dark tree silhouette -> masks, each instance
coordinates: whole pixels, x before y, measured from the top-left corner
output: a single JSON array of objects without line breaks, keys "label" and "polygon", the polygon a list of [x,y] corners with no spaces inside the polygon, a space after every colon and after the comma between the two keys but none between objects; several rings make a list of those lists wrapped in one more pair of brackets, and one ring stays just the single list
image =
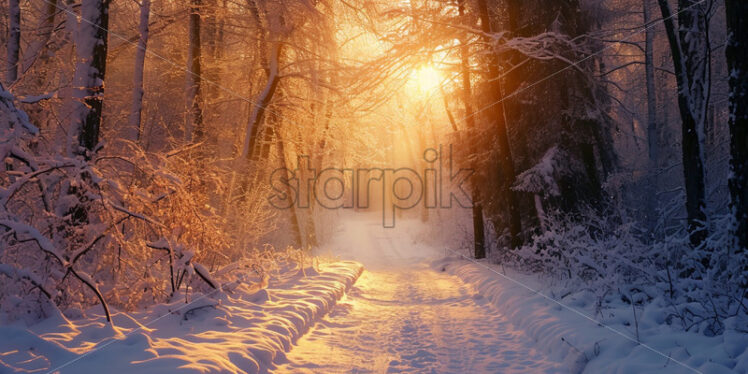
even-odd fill
[{"label": "dark tree silhouette", "polygon": [[742,253],[746,253],[748,248],[748,35],[746,31],[748,27],[748,2],[740,0],[726,0],[727,26],[729,38],[726,51],[727,61],[729,69],[730,101],[730,110],[729,123],[731,134],[730,148],[732,157],[731,164],[732,173],[729,184],[732,199],[731,204],[736,220],[735,236]]},{"label": "dark tree silhouette", "polygon": [[694,0],[679,0],[679,29],[675,25],[674,18],[667,0],[658,0],[671,50],[677,85],[678,104],[681,117],[682,145],[682,158],[686,195],[686,207],[688,218],[688,229],[691,245],[695,247],[701,245],[707,236],[705,208],[705,192],[703,160],[698,127],[699,111],[705,107],[703,70],[708,68],[704,63],[705,32],[702,18],[704,18],[702,7]]}]

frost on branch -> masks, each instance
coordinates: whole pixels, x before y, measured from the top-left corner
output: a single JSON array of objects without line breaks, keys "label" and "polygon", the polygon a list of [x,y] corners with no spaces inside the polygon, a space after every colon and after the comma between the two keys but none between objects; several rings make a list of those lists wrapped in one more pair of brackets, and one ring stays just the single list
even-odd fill
[{"label": "frost on branch", "polygon": [[89,161],[82,156],[67,157],[36,148],[38,129],[30,123],[25,112],[17,108],[12,94],[2,90],[0,101],[2,108],[0,154],[7,172],[0,174],[0,278],[0,298],[4,306],[0,313],[3,322],[21,319],[31,322],[49,315],[49,301],[60,310],[102,308],[108,320],[111,313],[110,307],[129,310],[168,300],[181,289],[197,288],[220,289],[220,282],[211,275],[211,270],[243,257],[232,243],[224,220],[206,207],[207,196],[190,190],[185,186],[200,177],[203,182],[210,181],[210,174],[190,168],[189,154],[148,153],[136,144],[125,142],[117,152],[101,153]]}]

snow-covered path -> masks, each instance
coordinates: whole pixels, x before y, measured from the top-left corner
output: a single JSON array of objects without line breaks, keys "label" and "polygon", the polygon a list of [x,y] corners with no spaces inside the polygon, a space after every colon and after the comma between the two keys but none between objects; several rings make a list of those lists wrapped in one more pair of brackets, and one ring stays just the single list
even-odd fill
[{"label": "snow-covered path", "polygon": [[421,222],[399,221],[397,229],[383,229],[375,220],[353,219],[347,221],[337,234],[331,250],[338,255],[363,262],[367,268],[350,292],[312,330],[302,337],[286,356],[287,361],[274,370],[279,373],[405,372],[470,373],[569,372],[560,363],[549,360],[533,348],[533,342],[511,326],[498,310],[456,277],[433,270],[428,265],[429,259],[441,255],[440,251],[419,243],[413,236]]}]

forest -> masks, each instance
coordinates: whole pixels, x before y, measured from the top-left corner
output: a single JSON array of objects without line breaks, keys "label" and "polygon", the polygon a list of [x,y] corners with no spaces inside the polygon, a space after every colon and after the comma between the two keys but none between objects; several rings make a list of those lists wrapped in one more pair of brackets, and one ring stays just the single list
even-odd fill
[{"label": "forest", "polygon": [[[748,368],[748,1],[734,0],[6,0],[0,6],[1,36],[0,72],[0,335],[0,372],[99,372],[109,363],[124,370],[224,372],[392,372],[569,372],[555,369],[446,366],[449,356],[401,355],[378,369],[354,354],[337,358],[343,366],[319,366],[323,349],[304,339],[319,338],[319,323],[333,322],[337,310],[361,293],[391,291],[395,305],[414,295],[452,295],[467,286],[438,278],[450,272],[483,298],[514,305],[532,316],[545,306],[521,306],[523,298],[484,280],[495,276],[520,286],[567,313],[588,318],[581,330],[606,328],[626,344],[581,333],[579,339],[524,331],[550,347],[539,359],[544,364],[557,360],[572,372],[746,372]],[[273,342],[239,353],[244,362],[205,341],[190,346],[211,359],[189,361],[190,350],[168,340],[188,327],[164,327],[148,336],[149,322],[177,312],[184,321],[229,318],[239,312],[284,319],[288,341],[267,334],[283,334],[261,323],[244,344]],[[513,320],[506,305],[492,311],[472,304],[461,314],[475,330],[482,319],[529,330],[532,320]],[[154,356],[115,359],[101,352],[143,333],[136,345]],[[164,360],[167,341],[189,365]],[[306,288],[328,292],[329,298],[297,305],[294,299],[320,296]],[[476,347],[459,357],[483,362]],[[286,307],[303,316],[301,323],[283,313]],[[412,321],[394,311],[391,321]],[[447,352],[460,344],[439,342]],[[399,289],[411,280],[416,291]],[[402,347],[424,346],[423,338]],[[431,326],[448,323],[433,317]],[[646,354],[663,357],[631,360]]]}]

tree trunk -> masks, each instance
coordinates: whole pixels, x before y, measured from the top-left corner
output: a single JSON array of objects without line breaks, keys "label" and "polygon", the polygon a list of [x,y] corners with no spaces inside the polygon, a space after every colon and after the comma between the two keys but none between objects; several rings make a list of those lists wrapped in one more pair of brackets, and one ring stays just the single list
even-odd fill
[{"label": "tree trunk", "polygon": [[77,105],[79,110],[73,118],[74,124],[71,134],[78,137],[78,145],[88,151],[93,151],[98,143],[102,117],[108,38],[109,0],[83,0],[81,8],[81,16],[82,20],[79,25],[79,42],[76,46],[76,52],[78,59],[75,75],[75,88],[74,99],[80,101]]},{"label": "tree trunk", "polygon": [[134,140],[139,141],[142,135],[142,104],[144,92],[144,69],[149,33],[149,20],[151,0],[142,0],[140,12],[139,30],[140,36],[136,51],[134,72],[133,81],[133,95],[132,110],[129,121],[130,130],[134,135]]},{"label": "tree trunk", "polygon": [[223,57],[224,49],[224,40],[226,24],[226,12],[228,12],[228,0],[222,0],[222,3],[220,11],[218,28],[217,35],[216,47],[215,54],[217,60]]},{"label": "tree trunk", "polygon": [[266,72],[266,75],[269,75],[269,65],[267,53],[267,28],[260,12],[260,8],[256,1],[257,0],[247,0],[248,8],[253,17],[257,31],[257,48],[261,63]]},{"label": "tree trunk", "polygon": [[280,42],[275,42],[272,47],[271,58],[269,62],[267,82],[265,87],[258,97],[252,104],[250,117],[245,132],[245,140],[242,152],[242,158],[247,159],[255,159],[257,138],[259,128],[262,123],[265,113],[272,100],[280,80],[279,71],[279,60],[281,51]]},{"label": "tree trunk", "polygon": [[[462,92],[462,97],[465,113],[465,117],[467,128],[468,144],[471,144],[470,154],[475,156],[474,138],[477,137],[475,124],[474,113],[472,105],[472,97],[471,76],[469,68],[469,48],[465,40],[461,40],[460,52],[461,62]],[[483,211],[478,190],[477,178],[474,173],[471,177],[471,185],[472,213],[474,241],[474,257],[478,259],[486,257]],[[458,0],[458,8],[459,16],[463,17],[465,13],[465,0]],[[476,171],[475,164],[471,160],[471,168]]]},{"label": "tree trunk", "polygon": [[698,59],[703,58],[702,52],[698,48],[700,37],[696,34],[705,30],[698,30],[700,23],[696,21],[699,17],[700,7],[692,0],[679,0],[679,12],[680,32],[676,34],[676,29],[667,0],[658,0],[671,50],[678,89],[678,104],[681,117],[682,145],[682,158],[686,195],[686,205],[689,237],[692,247],[698,247],[703,243],[707,236],[705,208],[705,192],[703,162],[698,122],[704,116],[698,113],[703,104],[703,97],[693,97],[704,94],[697,71]]},{"label": "tree trunk", "polygon": [[202,40],[203,52],[202,69],[204,81],[208,83],[203,86],[203,95],[206,99],[203,103],[203,122],[206,122],[203,127],[205,134],[204,141],[209,153],[213,154],[217,149],[219,138],[219,129],[217,121],[219,115],[218,108],[214,108],[209,103],[222,101],[222,95],[223,91],[217,83],[221,80],[222,65],[218,60],[219,48],[219,19],[223,19],[225,9],[220,8],[219,0],[203,0],[202,25]]},{"label": "tree trunk", "polygon": [[[290,205],[290,211],[289,211],[291,222],[291,226],[294,243],[294,248],[304,249],[304,243],[300,228],[298,216],[296,209],[296,203]],[[289,169],[286,157],[284,140],[280,130],[283,130],[279,128],[274,131],[277,143],[278,154],[282,169]],[[289,186],[288,193],[291,197],[293,193]]]},{"label": "tree trunk", "polygon": [[[205,8],[205,15],[206,13],[203,32],[205,37],[204,44],[207,49],[207,54],[213,63],[217,54],[218,40],[218,25],[219,9],[218,0],[206,0]],[[209,65],[210,68],[215,67]],[[212,86],[208,86],[209,90]]]},{"label": "tree trunk", "polygon": [[[305,248],[315,247],[319,244],[316,233],[315,214],[317,202],[317,198],[311,198],[309,202],[309,206],[306,210],[305,208],[306,214],[301,214],[297,211],[297,217],[301,216],[301,219],[297,218],[299,224],[303,219],[303,224],[300,224],[300,233],[303,231],[303,237]],[[290,142],[290,144],[294,145],[294,154],[298,156],[301,155],[309,155],[314,153],[304,149],[300,146],[304,143],[303,135],[301,133],[297,133],[297,138],[295,142]],[[297,178],[301,180],[307,180],[306,178],[311,177],[311,175],[307,175],[297,174]],[[322,168],[312,164],[312,168],[316,171],[322,170]],[[306,173],[306,168],[303,169]],[[316,144],[313,141],[312,144]],[[303,230],[301,228],[303,225]]]},{"label": "tree trunk", "polygon": [[[43,4],[44,10],[44,14],[38,27],[38,38],[32,42],[24,52],[23,61],[21,68],[22,73],[28,71],[37,59],[48,60],[48,56],[45,52],[46,47],[51,37],[55,27],[55,18],[57,11],[63,8],[58,9],[58,0],[38,0]],[[42,71],[38,80],[42,84],[47,83],[46,76],[46,71]]]},{"label": "tree trunk", "polygon": [[190,4],[189,25],[189,39],[188,74],[187,101],[189,111],[187,133],[187,139],[196,142],[202,141],[205,134],[203,123],[201,83],[201,40],[200,35],[201,19],[200,14],[201,0],[191,0]]},{"label": "tree trunk", "polygon": [[729,69],[730,105],[729,128],[730,126],[731,174],[729,184],[731,195],[731,205],[736,221],[734,232],[735,238],[740,251],[745,254],[748,249],[748,35],[746,31],[748,27],[748,2],[741,0],[726,0],[728,42],[726,51],[727,61]]},{"label": "tree trunk", "polygon": [[648,145],[650,169],[657,167],[657,153],[658,149],[657,138],[657,104],[655,86],[655,70],[653,58],[654,32],[653,28],[649,27],[652,21],[650,0],[643,0],[643,9],[645,28],[645,73],[647,97],[647,121]]},{"label": "tree trunk", "polygon": [[20,8],[20,0],[9,0],[8,30],[7,53],[7,57],[6,68],[7,66],[6,79],[8,85],[12,85],[18,78],[18,67],[20,48],[21,33],[20,26],[21,19]]},{"label": "tree trunk", "polygon": [[[258,51],[263,69],[268,77],[265,87],[255,100],[251,102],[250,114],[245,131],[244,143],[239,159],[245,162],[258,159],[259,148],[257,144],[264,118],[272,101],[280,82],[279,70],[282,45],[280,41],[273,41],[268,52],[267,43],[268,31],[264,22],[265,14],[261,14],[257,3],[253,0],[248,0],[249,9],[256,23],[258,38]],[[242,183],[243,196],[247,196],[256,182],[260,177],[258,173],[254,175],[248,170]]]},{"label": "tree trunk", "polygon": [[[497,133],[501,173],[503,179],[500,188],[508,206],[509,220],[509,228],[511,239],[511,247],[516,248],[522,244],[521,231],[521,220],[517,198],[511,188],[515,180],[514,164],[509,142],[503,99],[503,94],[500,80],[498,56],[492,51],[488,55],[488,81],[491,94],[491,103],[488,113],[496,128]],[[486,0],[477,0],[478,8],[484,40],[489,46],[493,43],[489,35],[492,31],[491,22]]]},{"label": "tree trunk", "polygon": [[[645,74],[647,98],[647,131],[649,163],[648,170],[648,182],[649,186],[656,186],[656,172],[658,165],[658,143],[657,112],[657,104],[655,86],[655,70],[653,58],[654,30],[650,25],[652,21],[651,7],[650,0],[642,0],[644,24],[645,24],[645,48],[644,52],[645,68]],[[658,207],[654,187],[646,195],[646,227],[651,230],[656,224],[657,212]]]}]

